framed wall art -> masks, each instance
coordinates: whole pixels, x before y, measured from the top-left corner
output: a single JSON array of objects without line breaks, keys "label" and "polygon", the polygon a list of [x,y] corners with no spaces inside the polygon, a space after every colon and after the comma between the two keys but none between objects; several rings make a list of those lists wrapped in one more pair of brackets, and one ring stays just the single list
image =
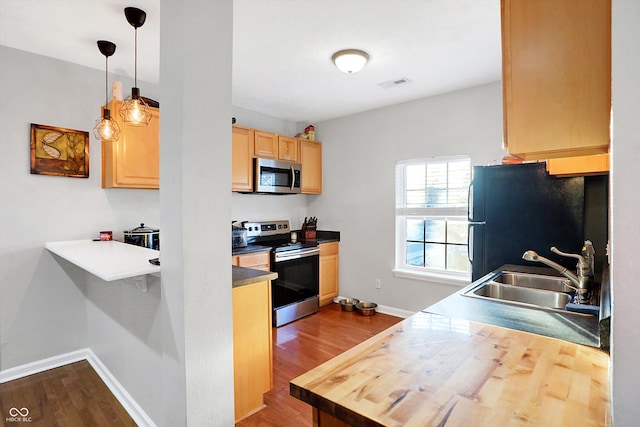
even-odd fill
[{"label": "framed wall art", "polygon": [[30,144],[31,154],[31,174],[37,174],[85,178],[89,178],[89,133],[84,131],[49,126],[32,123]]}]

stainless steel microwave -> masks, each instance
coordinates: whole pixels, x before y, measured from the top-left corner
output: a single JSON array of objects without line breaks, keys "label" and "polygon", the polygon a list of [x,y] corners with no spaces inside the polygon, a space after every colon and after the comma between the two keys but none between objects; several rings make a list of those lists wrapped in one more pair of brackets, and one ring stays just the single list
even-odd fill
[{"label": "stainless steel microwave", "polygon": [[288,194],[296,194],[301,192],[301,164],[292,162],[261,158],[254,158],[254,192],[263,193]]}]

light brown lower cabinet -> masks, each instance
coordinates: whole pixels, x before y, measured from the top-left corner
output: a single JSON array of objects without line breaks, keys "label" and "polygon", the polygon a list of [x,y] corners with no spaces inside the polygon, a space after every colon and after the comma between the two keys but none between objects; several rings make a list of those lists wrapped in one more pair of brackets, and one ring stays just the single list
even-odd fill
[{"label": "light brown lower cabinet", "polygon": [[237,422],[251,415],[264,407],[263,395],[273,387],[272,334],[272,313],[270,281],[266,281],[234,288],[232,290],[233,341],[234,349],[234,389],[235,421]]},{"label": "light brown lower cabinet", "polygon": [[332,302],[339,294],[339,243],[337,242],[324,243],[319,245],[320,250],[319,265],[319,302],[320,306],[326,305]]},{"label": "light brown lower cabinet", "polygon": [[266,271],[270,271],[270,252],[266,251],[266,252],[251,253],[242,255],[232,256],[232,265],[259,270]]}]

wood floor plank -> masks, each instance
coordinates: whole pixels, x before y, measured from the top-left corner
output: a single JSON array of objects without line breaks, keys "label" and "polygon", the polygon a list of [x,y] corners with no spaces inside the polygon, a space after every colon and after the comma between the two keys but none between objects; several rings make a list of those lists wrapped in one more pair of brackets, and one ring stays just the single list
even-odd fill
[{"label": "wood floor plank", "polygon": [[[312,426],[312,410],[309,405],[289,395],[289,381],[397,323],[403,319],[379,313],[374,316],[362,316],[354,312],[342,312],[338,304],[331,304],[320,309],[318,313],[273,330],[274,387],[263,397],[267,407],[235,425],[241,427]],[[5,383],[0,385],[0,425],[28,425],[32,427],[128,427],[136,424],[86,360],[84,360]],[[5,422],[12,408],[28,408],[29,423]]]},{"label": "wood floor plank", "polygon": [[7,421],[7,425],[28,425],[32,427],[83,427],[92,426],[127,427],[137,425],[85,359],[84,360],[8,382],[0,385],[0,411],[2,418],[0,425],[8,418],[12,408],[27,409],[29,422],[16,423]]},{"label": "wood floor plank", "polygon": [[273,330],[273,352],[274,386],[264,397],[266,407],[259,412],[237,423],[236,427],[306,427],[312,426],[312,407],[289,394],[289,381],[362,342],[402,320],[401,318],[379,313],[373,316],[363,316],[353,312],[343,312],[338,304],[333,303],[323,307],[317,313]]}]

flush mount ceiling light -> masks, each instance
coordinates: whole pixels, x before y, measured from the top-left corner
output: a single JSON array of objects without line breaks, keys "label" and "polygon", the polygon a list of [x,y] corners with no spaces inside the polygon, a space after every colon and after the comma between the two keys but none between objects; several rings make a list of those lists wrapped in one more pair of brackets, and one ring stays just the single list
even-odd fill
[{"label": "flush mount ceiling light", "polygon": [[146,19],[146,13],[140,9],[133,7],[126,7],[124,11],[127,21],[135,28],[135,44],[134,75],[134,87],[132,87],[131,95],[126,98],[120,109],[120,113],[126,125],[139,126],[147,126],[151,119],[151,112],[147,104],[140,95],[140,91],[137,85],[137,29],[143,25]]},{"label": "flush mount ceiling light", "polygon": [[332,59],[338,69],[346,73],[351,74],[356,73],[362,70],[366,64],[370,56],[366,52],[356,49],[345,49],[337,52],[333,54]]},{"label": "flush mount ceiling light", "polygon": [[103,140],[117,140],[120,133],[120,129],[117,123],[111,118],[110,111],[108,107],[108,58],[113,55],[116,49],[116,45],[110,41],[100,40],[96,42],[100,51],[105,57],[105,104],[102,117],[96,121],[93,131],[96,138]]}]

